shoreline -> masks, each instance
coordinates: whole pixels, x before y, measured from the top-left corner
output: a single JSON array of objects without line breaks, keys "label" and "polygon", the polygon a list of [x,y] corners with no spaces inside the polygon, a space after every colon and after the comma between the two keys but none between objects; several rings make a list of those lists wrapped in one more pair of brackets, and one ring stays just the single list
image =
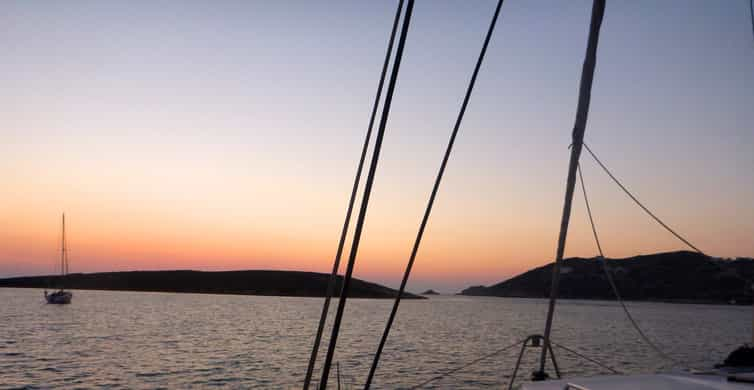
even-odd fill
[{"label": "shoreline", "polygon": [[[314,298],[325,298],[325,295],[302,295],[288,294],[256,293],[240,291],[230,291],[226,292],[210,291],[179,291],[169,290],[147,289],[132,289],[98,288],[66,288],[66,291],[97,291],[120,292],[137,292],[148,293],[171,294],[186,294],[209,295],[251,296],[270,297]],[[0,289],[20,289],[29,290],[52,291],[56,288],[50,288],[31,286],[0,286]],[[389,297],[349,296],[348,299],[370,299],[387,300],[394,299],[394,297]],[[402,299],[418,300],[426,300],[429,298],[423,297],[416,298],[404,296]],[[338,299],[339,296],[333,294],[332,299]]]},{"label": "shoreline", "polygon": [[[295,271],[248,270],[246,271],[135,271],[69,274],[65,276],[46,276],[20,277],[0,279],[0,287],[46,289],[50,290],[63,286],[71,290],[118,291],[237,295],[274,296],[309,297],[318,298],[325,297],[330,278],[330,274]],[[398,291],[382,285],[354,278],[348,298],[387,299],[394,299]],[[427,299],[408,292],[402,296],[406,299]],[[342,276],[337,277],[334,292],[339,293],[342,282]]]},{"label": "shoreline", "polygon": [[[680,304],[695,304],[704,305],[727,306],[752,306],[753,302],[741,302],[737,301],[733,303],[714,300],[671,299],[644,299],[640,300],[632,299],[623,299],[624,302],[631,303],[657,303]],[[474,297],[497,298],[532,299],[541,300],[548,300],[549,297],[522,296],[524,295],[517,296],[481,295],[466,294],[458,293],[453,296]],[[611,298],[565,297],[558,297],[558,301],[564,300],[567,301],[598,301],[619,303],[617,299]]]}]

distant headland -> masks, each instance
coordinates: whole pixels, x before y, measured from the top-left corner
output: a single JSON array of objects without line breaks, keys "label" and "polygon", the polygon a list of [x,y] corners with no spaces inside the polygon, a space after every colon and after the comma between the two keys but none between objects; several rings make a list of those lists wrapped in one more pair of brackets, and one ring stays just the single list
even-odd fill
[{"label": "distant headland", "polygon": [[[211,272],[180,270],[178,271],[137,271],[78,274],[70,274],[65,277],[65,287],[70,289],[192,293],[225,294],[311,297],[321,297],[325,296],[330,274],[293,271],[268,271],[264,270]],[[381,285],[353,278],[348,297],[359,298],[395,298],[397,291]],[[58,286],[63,279],[59,276],[37,276],[0,279],[0,287],[47,288]],[[404,298],[411,299],[427,299],[414,294],[405,293]],[[335,291],[340,291],[342,278],[338,277]]]},{"label": "distant headland", "polygon": [[[748,258],[725,259],[715,258],[693,252],[679,251],[638,256],[621,259],[607,259],[608,266],[623,299],[641,301],[657,301],[699,303],[727,303],[752,304],[752,283],[754,279],[754,259]],[[559,290],[559,297],[567,299],[615,299],[599,259],[569,258],[562,263]],[[540,298],[549,297],[553,264],[550,263],[489,287],[473,286],[462,291],[460,295]]]}]

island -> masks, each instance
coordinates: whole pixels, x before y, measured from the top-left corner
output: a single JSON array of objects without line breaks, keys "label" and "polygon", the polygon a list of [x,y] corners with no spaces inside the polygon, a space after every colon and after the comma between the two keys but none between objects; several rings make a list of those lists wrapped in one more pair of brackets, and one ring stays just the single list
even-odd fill
[{"label": "island", "polygon": [[439,293],[431,289],[429,289],[421,293],[421,295],[440,295]]},{"label": "island", "polygon": [[[622,297],[627,300],[699,303],[729,303],[752,304],[752,283],[754,279],[754,258],[721,259],[687,251],[679,251],[637,256],[619,259],[606,259],[609,270]],[[609,300],[616,299],[599,258],[570,258],[562,261],[560,274],[559,297],[566,299],[598,299]],[[549,297],[550,293],[553,262],[491,286],[473,286],[462,291],[460,295],[479,296],[542,298]]]},{"label": "island", "polygon": [[[317,297],[325,297],[330,274],[293,271],[256,270],[211,272],[184,270],[176,271],[138,271],[70,274],[64,277],[58,276],[45,276],[19,277],[0,279],[0,287],[43,288],[50,288],[64,284],[67,289],[136,291],[155,292],[227,294],[278,296]],[[356,298],[378,298],[393,299],[397,294],[397,290],[354,278],[351,283],[349,297]],[[427,299],[419,295],[404,293],[403,298],[410,299]],[[336,280],[336,292],[340,291],[342,276]]]}]

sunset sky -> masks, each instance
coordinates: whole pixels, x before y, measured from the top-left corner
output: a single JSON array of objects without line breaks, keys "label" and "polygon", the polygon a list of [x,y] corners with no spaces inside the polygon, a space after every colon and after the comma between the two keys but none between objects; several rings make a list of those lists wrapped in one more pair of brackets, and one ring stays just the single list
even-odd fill
[{"label": "sunset sky", "polygon": [[[156,269],[280,269],[330,272],[396,3],[389,1],[167,1],[0,1],[0,254],[0,277],[53,273],[59,247],[60,213],[67,214],[72,272]],[[649,207],[708,254],[725,257],[754,256],[754,40],[747,0],[733,1],[608,1],[603,27],[586,141],[603,160]],[[494,283],[553,259],[563,199],[570,139],[592,1],[507,0],[504,6],[417,259],[409,291],[430,288],[452,293],[470,285]],[[417,1],[354,276],[394,286],[398,285],[438,166],[496,1]],[[648,218],[584,155],[584,172],[606,253],[610,258],[686,248]],[[581,197],[577,192],[566,256],[596,255]]]}]

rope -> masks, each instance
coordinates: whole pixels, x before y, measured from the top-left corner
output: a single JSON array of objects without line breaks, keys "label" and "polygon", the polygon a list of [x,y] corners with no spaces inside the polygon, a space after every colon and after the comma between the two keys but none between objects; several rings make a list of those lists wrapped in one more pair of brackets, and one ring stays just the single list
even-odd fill
[{"label": "rope", "polygon": [[587,194],[581,168],[579,167],[578,172],[582,191],[590,224],[599,253],[599,259],[601,262],[603,270],[614,294],[629,321],[646,344],[648,345],[661,357],[676,364],[681,364],[665,353],[653,342],[649,339],[635,320],[624,302],[610,271],[602,249]]},{"label": "rope", "polygon": [[605,0],[594,0],[591,17],[587,47],[581,75],[577,110],[572,137],[573,147],[571,151],[566,187],[566,191],[555,262],[553,267],[550,294],[544,337],[544,344],[540,358],[539,373],[544,374],[547,352],[556,301],[557,300],[560,268],[560,264],[563,259],[570,217],[578,163],[580,157],[590,104],[592,84],[596,65],[596,55],[600,30],[605,8]]},{"label": "rope", "polygon": [[490,358],[512,348],[517,346],[527,339],[523,339],[516,342],[514,344],[508,345],[490,353],[476,359],[464,365],[451,370],[445,372],[439,375],[429,379],[417,385],[410,387],[411,390],[420,388],[430,383],[448,376],[460,371],[473,365],[479,362]]},{"label": "rope", "polygon": [[[593,234],[597,248],[601,258],[604,259],[603,251],[596,228],[591,209],[586,190],[581,168],[579,164],[578,170],[578,174],[583,195],[585,203],[588,216]],[[612,278],[608,273],[608,279],[610,280],[612,286]]]},{"label": "rope", "polygon": [[630,192],[612,173],[602,162],[589,147],[588,145],[584,144],[584,146],[587,151],[597,163],[605,172],[623,191],[629,197],[643,210],[659,224],[678,239],[698,253],[704,255],[702,251],[670,227],[665,223],[651,211]]},{"label": "rope", "polygon": [[375,144],[358,217],[355,228],[349,259],[344,277],[335,319],[320,382],[320,390],[326,390],[338,336],[351,282],[354,267],[365,219],[378,162],[393,96],[407,37],[414,4],[414,0],[408,0],[400,37],[392,69]]},{"label": "rope", "polygon": [[490,41],[494,31],[502,5],[504,0],[499,0],[496,7],[478,58],[476,63],[459,112],[433,187],[407,264],[404,273],[399,289],[378,347],[373,360],[364,388],[369,389],[377,368],[383,350],[396,315],[402,297],[418,252],[423,235],[427,224],[452,150],[464,116]]},{"label": "rope", "polygon": [[322,310],[314,343],[308,365],[303,387],[304,390],[309,388],[321,341],[323,331],[329,311],[330,302],[335,288],[335,283],[348,230],[365,160],[371,137],[375,118],[382,92],[389,62],[391,57],[395,36],[404,0],[400,0],[395,15],[385,57],[382,68],[377,90],[372,109],[367,130],[360,157],[341,233],[333,266],[328,282],[325,299]]},{"label": "rope", "polygon": [[623,373],[609,366],[594,359],[588,357],[583,354],[579,353],[579,352],[561,345],[554,342],[550,342],[554,345],[581,358],[593,363],[612,372],[612,373],[622,375]]}]

